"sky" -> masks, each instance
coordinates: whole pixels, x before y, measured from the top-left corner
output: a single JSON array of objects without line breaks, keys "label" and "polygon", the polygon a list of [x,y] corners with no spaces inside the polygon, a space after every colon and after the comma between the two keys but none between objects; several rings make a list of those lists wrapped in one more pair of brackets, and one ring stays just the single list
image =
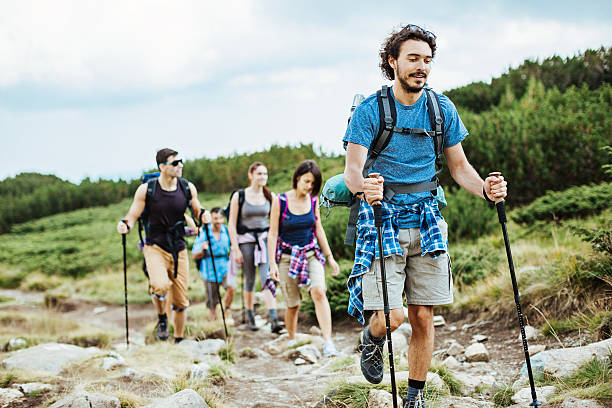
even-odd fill
[{"label": "sky", "polygon": [[438,49],[428,82],[439,93],[475,81],[487,81],[528,59],[542,59],[553,55],[572,56],[589,48],[612,45],[612,1],[411,1],[227,0],[223,1],[87,0],[0,0],[0,180],[27,171],[53,174],[77,183],[84,178],[134,178],[155,166],[155,151],[165,147],[175,148],[186,159],[260,151],[274,144],[312,143],[323,151],[339,153],[352,98],[357,93],[369,95],[386,83],[378,66],[380,45],[393,30],[411,22],[437,34]]}]

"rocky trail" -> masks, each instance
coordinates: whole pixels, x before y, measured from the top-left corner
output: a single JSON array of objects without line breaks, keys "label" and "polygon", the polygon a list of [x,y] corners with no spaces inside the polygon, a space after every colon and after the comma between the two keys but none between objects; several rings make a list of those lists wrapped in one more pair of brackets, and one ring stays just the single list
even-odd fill
[{"label": "rocky trail", "polygon": [[[98,407],[141,406],[156,407],[208,407],[199,394],[186,389],[177,393],[177,383],[192,385],[199,379],[208,378],[221,361],[217,353],[226,343],[221,339],[186,340],[180,344],[145,344],[146,331],[156,320],[151,305],[129,305],[129,315],[131,348],[127,351],[124,344],[113,344],[112,351],[53,343],[43,344],[1,354],[2,364],[0,371],[23,370],[38,373],[31,383],[11,385],[0,390],[0,408],[47,406],[44,401],[54,401],[52,408],[85,406]],[[323,402],[323,396],[339,384],[365,382],[359,371],[359,355],[356,350],[358,336],[362,327],[352,318],[334,324],[334,340],[341,355],[333,358],[322,358],[322,340],[314,319],[301,315],[298,340],[299,347],[287,349],[286,336],[273,334],[262,317],[258,318],[259,331],[252,332],[239,325],[233,328],[232,340],[236,358],[227,375],[217,377],[206,385],[208,395],[228,407],[340,407],[344,405]],[[522,401],[520,389],[529,385],[518,381],[524,357],[517,321],[444,321],[443,316],[436,316],[435,355],[461,383],[459,395],[448,397],[448,387],[438,374],[430,373],[427,384],[447,391],[445,396],[430,404],[430,408],[470,408],[493,407],[492,394],[503,385],[515,383],[514,407],[528,406],[529,392]],[[0,295],[15,300],[0,304],[0,311],[30,312],[35,311],[115,332],[124,332],[124,307],[76,300],[66,301],[49,309],[40,295],[0,289]],[[573,336],[559,339],[540,336],[528,329],[529,344],[534,368],[567,373],[593,358],[610,359],[611,338],[588,346],[585,338]],[[411,333],[410,325],[406,323],[393,334],[397,380],[407,379],[407,363],[405,354]],[[372,390],[367,407],[391,407],[390,394],[383,391]],[[552,407],[602,407],[596,403],[565,398],[562,402],[544,405]],[[130,404],[115,397],[119,389],[125,395],[137,395]],[[544,402],[551,389],[538,389],[538,398]],[[235,320],[240,323],[240,311],[233,311]],[[8,348],[19,349],[18,339],[14,339],[14,344]],[[83,400],[89,405],[77,405]]]}]

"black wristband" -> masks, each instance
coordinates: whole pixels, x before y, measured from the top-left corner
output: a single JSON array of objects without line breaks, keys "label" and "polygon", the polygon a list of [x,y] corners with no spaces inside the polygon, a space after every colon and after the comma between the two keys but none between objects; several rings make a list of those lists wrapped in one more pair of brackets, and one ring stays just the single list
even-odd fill
[{"label": "black wristband", "polygon": [[493,207],[495,205],[495,201],[491,200],[487,195],[484,185],[483,186],[483,193],[484,199],[488,202],[490,207]]}]

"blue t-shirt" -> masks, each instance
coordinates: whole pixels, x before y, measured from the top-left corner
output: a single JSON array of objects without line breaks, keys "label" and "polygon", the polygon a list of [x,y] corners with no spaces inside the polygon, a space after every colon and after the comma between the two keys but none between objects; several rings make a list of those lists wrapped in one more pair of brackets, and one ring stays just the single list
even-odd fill
[{"label": "blue t-shirt", "polygon": [[[405,183],[409,184],[431,181],[435,174],[435,153],[433,139],[420,134],[404,134],[394,133],[388,145],[381,153],[373,165],[371,172],[380,173],[384,178],[386,183]],[[364,100],[355,110],[342,141],[358,144],[369,148],[379,129],[379,110],[375,93]],[[424,92],[414,105],[404,105],[397,101],[390,88],[390,94],[394,99],[397,115],[396,126],[408,128],[422,128],[432,131],[427,109],[427,94]],[[447,96],[439,94],[440,102],[445,118],[444,127],[443,148],[451,147],[461,142],[469,134],[460,118],[454,105]],[[397,194],[390,201],[395,204],[413,204],[431,196],[430,192],[409,194]],[[419,216],[414,213],[398,219],[400,228],[415,228],[419,226]]]},{"label": "blue t-shirt", "polygon": [[[211,226],[208,227],[212,244],[217,277],[213,268],[212,261],[210,256],[202,259],[200,270],[201,278],[207,281],[214,282],[222,282],[224,276],[229,269],[229,263],[230,241],[229,235],[226,226],[222,224],[219,241],[216,239]],[[202,244],[207,241],[206,231],[202,230],[195,240],[192,248],[192,252],[198,252],[202,251]]]}]

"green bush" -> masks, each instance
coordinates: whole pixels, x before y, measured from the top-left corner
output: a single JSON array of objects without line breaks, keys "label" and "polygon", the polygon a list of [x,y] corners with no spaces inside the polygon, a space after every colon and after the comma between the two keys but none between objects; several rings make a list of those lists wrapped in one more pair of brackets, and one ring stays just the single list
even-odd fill
[{"label": "green bush", "polygon": [[535,200],[529,205],[515,211],[511,217],[514,221],[520,224],[531,224],[537,221],[565,219],[580,217],[597,213],[609,207],[612,200],[612,183],[603,183],[598,185],[585,185],[570,188],[564,191],[557,192],[549,191],[543,196]]},{"label": "green bush", "polygon": [[491,246],[482,244],[477,246],[463,246],[455,248],[451,247],[450,251],[451,255],[454,280],[456,285],[460,288],[464,286],[472,284],[495,272],[502,255],[500,251],[496,250]]}]

